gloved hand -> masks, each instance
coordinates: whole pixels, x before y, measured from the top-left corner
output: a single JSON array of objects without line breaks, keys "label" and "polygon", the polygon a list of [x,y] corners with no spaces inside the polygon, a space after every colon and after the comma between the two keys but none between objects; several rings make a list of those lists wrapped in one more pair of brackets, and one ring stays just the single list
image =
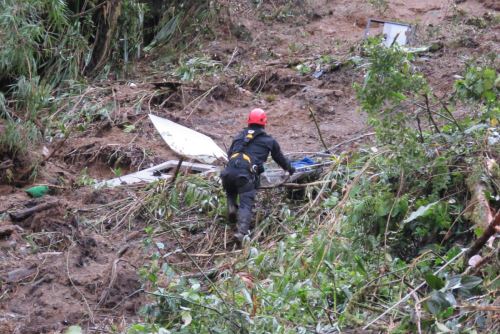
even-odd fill
[{"label": "gloved hand", "polygon": [[290,176],[292,176],[295,172],[296,170],[292,165],[288,171]]}]

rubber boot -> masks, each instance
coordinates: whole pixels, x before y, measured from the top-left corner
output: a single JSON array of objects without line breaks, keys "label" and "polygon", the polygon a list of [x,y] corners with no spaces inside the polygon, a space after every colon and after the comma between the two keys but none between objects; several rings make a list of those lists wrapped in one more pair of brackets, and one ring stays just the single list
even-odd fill
[{"label": "rubber boot", "polygon": [[253,190],[246,192],[240,194],[240,204],[238,210],[237,232],[235,236],[240,242],[249,234],[249,230],[252,219],[252,210],[254,202],[256,191],[254,188]]}]

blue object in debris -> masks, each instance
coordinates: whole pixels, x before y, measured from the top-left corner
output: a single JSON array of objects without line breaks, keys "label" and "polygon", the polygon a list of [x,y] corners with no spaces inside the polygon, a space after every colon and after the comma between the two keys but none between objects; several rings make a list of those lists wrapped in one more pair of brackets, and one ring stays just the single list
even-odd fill
[{"label": "blue object in debris", "polygon": [[305,168],[315,164],[315,161],[308,157],[304,157],[303,159],[296,161],[291,162],[291,164],[294,168],[298,170],[301,169],[305,169]]},{"label": "blue object in debris", "polygon": [[312,76],[317,79],[319,79],[324,73],[324,71],[323,70],[319,70],[319,71],[314,72]]}]

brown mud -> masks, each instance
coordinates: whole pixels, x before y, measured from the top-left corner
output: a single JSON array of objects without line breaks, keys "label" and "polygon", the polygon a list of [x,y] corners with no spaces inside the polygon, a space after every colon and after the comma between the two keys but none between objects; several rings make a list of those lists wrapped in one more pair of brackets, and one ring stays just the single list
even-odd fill
[{"label": "brown mud", "polygon": [[[96,117],[86,129],[73,131],[68,139],[40,169],[36,184],[52,184],[52,193],[37,200],[29,198],[22,189],[0,184],[0,333],[61,333],[68,325],[81,324],[89,333],[109,330],[122,331],[139,318],[139,308],[147,302],[138,272],[147,257],[143,248],[145,222],[136,219],[127,224],[115,217],[111,220],[97,219],[96,215],[112,215],[112,204],[134,195],[131,189],[93,190],[83,181],[93,179],[105,179],[141,169],[175,158],[148,120],[147,113],[153,113],[170,119],[209,135],[222,147],[227,147],[234,133],[244,126],[247,112],[256,105],[267,110],[269,117],[267,131],[277,138],[285,152],[323,151],[309,109],[314,109],[326,142],[330,146],[370,131],[364,115],[358,111],[353,83],[362,81],[362,74],[348,62],[353,55],[358,54],[367,18],[374,17],[417,24],[417,45],[439,45],[438,50],[419,57],[415,63],[428,77],[438,96],[450,94],[455,75],[461,74],[468,60],[488,54],[500,54],[499,25],[480,28],[466,23],[469,18],[485,17],[499,9],[496,1],[465,1],[433,0],[389,1],[389,8],[382,14],[362,0],[318,1],[302,1],[304,8],[278,11],[281,0],[257,9],[248,1],[231,1],[230,16],[238,31],[221,26],[217,29],[217,38],[199,46],[200,52],[223,64],[223,71],[184,84],[167,76],[151,64],[158,59],[143,59],[126,81],[110,80],[94,83],[82,104],[114,105],[108,117]],[[298,72],[296,65],[309,64],[315,71],[316,61],[327,54],[338,64],[331,66],[318,78]],[[8,214],[48,201],[57,201],[57,205],[20,221],[13,221]],[[202,228],[196,227],[184,236],[190,245],[207,241]],[[165,243],[165,249],[175,249],[175,245],[157,237]],[[181,261],[174,254],[171,261]],[[58,145],[47,145],[50,151]]]}]

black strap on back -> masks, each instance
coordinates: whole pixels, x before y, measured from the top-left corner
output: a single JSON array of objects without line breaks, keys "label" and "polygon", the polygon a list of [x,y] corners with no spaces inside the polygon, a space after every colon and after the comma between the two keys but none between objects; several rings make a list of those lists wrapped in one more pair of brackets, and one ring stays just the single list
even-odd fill
[{"label": "black strap on back", "polygon": [[243,141],[239,143],[236,147],[234,147],[233,153],[229,158],[229,165],[239,168],[246,166],[252,173],[256,173],[257,167],[259,166],[254,165],[253,160],[247,153],[247,148],[249,144],[253,142],[256,138],[265,132],[261,130],[246,129],[244,134]]},{"label": "black strap on back", "polygon": [[238,153],[247,154],[246,148],[250,145],[250,143],[254,141],[257,137],[265,133],[264,131],[260,130],[247,129],[246,128],[244,137],[243,139],[243,143],[234,148],[234,153]]}]

